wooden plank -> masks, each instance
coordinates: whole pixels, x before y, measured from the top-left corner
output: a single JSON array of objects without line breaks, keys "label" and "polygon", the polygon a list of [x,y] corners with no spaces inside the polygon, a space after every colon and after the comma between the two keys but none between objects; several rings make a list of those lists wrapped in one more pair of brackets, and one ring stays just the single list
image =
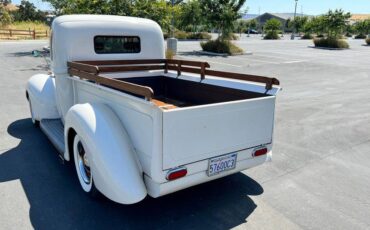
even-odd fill
[{"label": "wooden plank", "polygon": [[[198,74],[202,73],[201,72],[201,70],[197,68],[194,68],[181,66],[181,71],[186,72]],[[168,65],[168,69],[171,70],[173,70],[178,71],[178,67],[173,65]]]},{"label": "wooden plank", "polygon": [[71,75],[79,77],[96,82],[97,83],[106,86],[112,87],[112,88],[120,90],[134,94],[145,97],[147,100],[151,100],[153,98],[154,94],[153,90],[149,87],[139,85],[127,82],[106,77],[99,75],[94,75],[94,74],[82,71],[79,71],[75,69],[72,68],[68,71],[70,75]]},{"label": "wooden plank", "polygon": [[70,68],[73,68],[79,70],[84,71],[95,74],[99,73],[99,68],[96,66],[85,64],[84,64],[77,62],[67,62],[67,66]]},{"label": "wooden plank", "polygon": [[159,70],[166,68],[163,66],[165,65],[150,65],[148,66],[105,66],[100,66],[98,67],[100,72],[102,73],[105,72],[105,73],[110,72],[115,72],[140,71]]},{"label": "wooden plank", "polygon": [[207,70],[206,68],[205,73],[207,75],[219,77],[231,79],[241,80],[245,81],[249,81],[261,83],[265,83],[267,89],[271,89],[272,85],[279,85],[280,83],[278,79],[254,75],[241,74],[237,73],[227,72],[211,70]]},{"label": "wooden plank", "polygon": [[164,59],[139,59],[137,60],[115,60],[89,61],[78,61],[78,63],[88,64],[91,65],[99,65],[97,66],[104,65],[123,65],[142,64],[159,64],[163,63],[163,64],[167,61]]},{"label": "wooden plank", "polygon": [[95,75],[87,72],[81,71],[74,69],[69,69],[68,72],[70,75],[79,77],[85,79],[90,80],[96,82],[98,82],[98,75]]},{"label": "wooden plank", "polygon": [[210,67],[209,63],[205,62],[193,61],[184,60],[174,59],[169,59],[166,61],[170,64],[179,64],[189,66],[201,67],[203,65],[208,68]]}]

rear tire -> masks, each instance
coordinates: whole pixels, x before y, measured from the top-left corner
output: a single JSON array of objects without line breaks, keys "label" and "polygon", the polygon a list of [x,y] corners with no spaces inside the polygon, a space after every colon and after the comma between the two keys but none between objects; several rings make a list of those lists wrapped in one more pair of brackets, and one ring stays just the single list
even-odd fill
[{"label": "rear tire", "polygon": [[86,150],[83,143],[84,143],[80,136],[76,134],[73,141],[73,152],[74,162],[78,179],[83,190],[86,193],[91,197],[95,199],[100,198],[101,194],[97,189],[94,184],[93,178],[93,174],[90,167],[89,161]]}]

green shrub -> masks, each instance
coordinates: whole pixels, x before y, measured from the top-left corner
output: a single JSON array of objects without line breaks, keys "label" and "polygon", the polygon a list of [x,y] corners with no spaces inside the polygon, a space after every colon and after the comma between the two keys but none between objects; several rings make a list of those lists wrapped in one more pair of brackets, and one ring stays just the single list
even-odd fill
[{"label": "green shrub", "polygon": [[323,34],[319,34],[315,37],[318,38],[324,38],[324,35]]},{"label": "green shrub", "polygon": [[235,34],[231,34],[230,37],[231,40],[238,40],[239,38],[239,36]]},{"label": "green shrub", "polygon": [[346,37],[351,38],[353,35],[351,33],[347,32],[345,35]]},{"label": "green shrub", "polygon": [[313,39],[313,36],[311,34],[307,33],[305,34],[300,38],[303,39]]},{"label": "green shrub", "polygon": [[366,41],[367,45],[370,45],[370,38],[367,38]]},{"label": "green shrub", "polygon": [[366,39],[367,36],[363,34],[359,34],[355,36],[355,39]]},{"label": "green shrub", "polygon": [[167,59],[173,59],[175,55],[174,51],[169,49],[166,49],[166,50],[165,54]]},{"label": "green shrub", "polygon": [[[208,33],[204,32],[193,33],[190,33],[182,31],[176,31],[174,35],[176,39],[196,39],[209,40],[213,37]],[[163,33],[164,39],[170,38],[168,33]]]},{"label": "green shrub", "polygon": [[201,32],[197,33],[189,33],[187,37],[187,39],[198,39],[205,40],[209,40],[213,37],[208,33],[204,32]]},{"label": "green shrub", "polygon": [[280,39],[279,34],[278,35],[277,31],[269,31],[264,37],[265,40],[275,40]]},{"label": "green shrub", "polygon": [[223,40],[217,39],[215,40],[211,40],[206,42],[202,42],[201,45],[202,49],[205,51],[219,53],[227,53],[231,55],[233,54],[242,53],[243,51],[243,50],[229,41],[227,40]]},{"label": "green shrub", "polygon": [[176,31],[175,34],[175,38],[180,39],[187,39],[188,35],[186,32],[182,31]]},{"label": "green shrub", "polygon": [[318,47],[336,48],[342,48],[346,49],[349,48],[349,45],[346,40],[341,39],[337,39],[319,38],[315,38],[314,41],[315,46]]}]

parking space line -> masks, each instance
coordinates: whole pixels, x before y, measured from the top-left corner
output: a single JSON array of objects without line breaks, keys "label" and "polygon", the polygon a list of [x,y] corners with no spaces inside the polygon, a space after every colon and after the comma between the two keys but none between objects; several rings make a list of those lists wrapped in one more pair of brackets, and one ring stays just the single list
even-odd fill
[{"label": "parking space line", "polygon": [[[211,61],[207,60],[205,61],[207,62],[216,64],[225,65],[236,67],[240,68],[244,66],[240,65],[235,65],[226,63]],[[204,61],[206,60],[202,59],[204,60],[196,58],[191,58],[187,56],[188,57],[184,57],[180,55],[177,55],[184,58],[185,59],[190,59],[198,61]]]}]

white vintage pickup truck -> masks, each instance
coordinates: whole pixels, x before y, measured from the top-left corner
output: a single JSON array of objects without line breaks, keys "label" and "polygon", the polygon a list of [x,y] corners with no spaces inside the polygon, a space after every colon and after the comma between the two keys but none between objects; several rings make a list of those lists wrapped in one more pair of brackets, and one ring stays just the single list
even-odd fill
[{"label": "white vintage pickup truck", "polygon": [[209,63],[183,60],[166,59],[163,36],[161,29],[158,24],[150,20],[130,17],[95,15],[69,15],[56,18],[52,26],[51,49],[52,75],[38,74],[29,79],[26,89],[26,95],[29,102],[33,124],[40,127],[56,148],[63,160],[72,162],[75,166],[82,189],[92,196],[101,194],[118,203],[127,204],[137,203],[149,195],[154,198],[222,177],[262,164],[271,158],[276,95],[280,89],[278,80],[273,78],[211,70]]}]

